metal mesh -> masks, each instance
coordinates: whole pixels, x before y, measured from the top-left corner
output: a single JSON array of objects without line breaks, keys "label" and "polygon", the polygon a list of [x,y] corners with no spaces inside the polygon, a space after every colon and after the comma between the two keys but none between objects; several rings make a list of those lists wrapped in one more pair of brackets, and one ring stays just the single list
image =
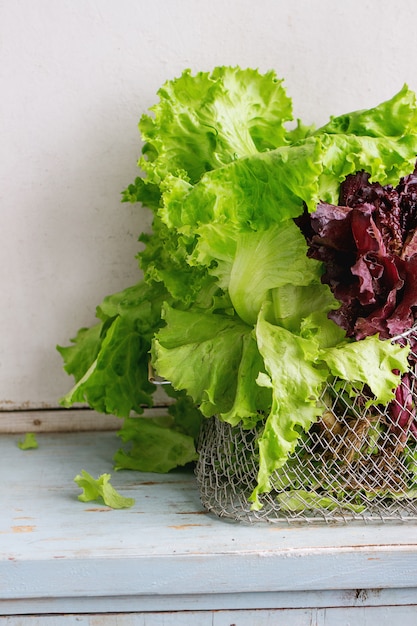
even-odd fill
[{"label": "metal mesh", "polygon": [[321,419],[301,438],[298,446],[285,465],[274,473],[271,480],[272,492],[261,496],[262,509],[258,511],[252,510],[248,499],[257,483],[259,453],[256,441],[262,431],[262,423],[256,429],[246,430],[239,426],[234,427],[214,417],[205,421],[199,443],[199,460],[195,471],[204,507],[218,516],[246,522],[331,523],[417,521],[417,443],[415,422],[417,398],[417,330],[413,329],[399,339],[409,342],[411,347],[409,372],[404,376],[395,400],[388,406],[365,408],[369,394],[366,387],[356,389],[353,395],[347,385],[338,379],[327,385],[321,397],[323,412]]}]

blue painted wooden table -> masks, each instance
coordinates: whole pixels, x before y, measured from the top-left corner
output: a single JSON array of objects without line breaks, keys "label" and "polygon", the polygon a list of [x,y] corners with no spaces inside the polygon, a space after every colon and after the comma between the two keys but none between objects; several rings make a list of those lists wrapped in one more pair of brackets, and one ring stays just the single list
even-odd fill
[{"label": "blue painted wooden table", "polygon": [[[113,471],[112,457],[119,443],[114,432],[84,433],[38,434],[39,449],[23,451],[17,447],[18,435],[0,435],[1,497],[0,532],[0,626],[132,625],[231,626],[296,625],[367,624],[390,625],[397,619],[404,626],[417,624],[417,527],[409,524],[301,527],[282,525],[245,525],[218,519],[202,509],[193,472],[180,471],[165,475]],[[94,476],[107,472],[112,474],[112,483],[122,494],[135,498],[135,504],[131,509],[113,510],[96,502],[82,503],[76,498],[81,491],[72,480],[83,468]]]}]

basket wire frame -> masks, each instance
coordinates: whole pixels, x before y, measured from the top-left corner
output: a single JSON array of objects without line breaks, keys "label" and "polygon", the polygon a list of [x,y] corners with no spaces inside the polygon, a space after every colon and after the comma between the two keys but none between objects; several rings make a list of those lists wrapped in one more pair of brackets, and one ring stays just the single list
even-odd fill
[{"label": "basket wire frame", "polygon": [[[318,422],[302,437],[296,449],[283,467],[275,471],[271,479],[272,491],[259,497],[263,508],[253,511],[249,498],[257,482],[259,452],[257,446],[257,440],[262,431],[262,426],[249,430],[223,422],[215,417],[205,420],[199,440],[199,458],[196,468],[196,476],[203,506],[217,516],[249,523],[263,522],[278,523],[320,524],[390,522],[417,522],[417,439],[411,427],[416,417],[417,393],[417,329],[414,328],[395,340],[410,343],[409,371],[402,379],[402,395],[393,400],[391,405],[365,408],[369,393],[366,387],[356,389],[353,395],[349,386],[338,378],[326,385],[321,397],[324,412]],[[393,421],[393,414],[402,416],[401,426]]]}]

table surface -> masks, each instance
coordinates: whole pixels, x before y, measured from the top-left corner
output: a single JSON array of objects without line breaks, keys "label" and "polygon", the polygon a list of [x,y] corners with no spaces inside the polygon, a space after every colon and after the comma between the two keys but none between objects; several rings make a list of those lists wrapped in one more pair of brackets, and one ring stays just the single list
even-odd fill
[{"label": "table surface", "polygon": [[[1,497],[0,540],[0,614],[30,610],[49,611],[55,606],[64,611],[67,605],[96,611],[100,600],[103,606],[112,598],[112,606],[160,608],[228,607],[233,596],[243,608],[273,605],[302,606],[304,602],[329,603],[330,594],[337,595],[336,603],[349,591],[352,602],[384,592],[386,597],[402,597],[402,603],[416,598],[417,576],[417,534],[415,524],[331,526],[289,526],[285,523],[248,525],[216,518],[202,508],[193,471],[175,471],[167,475],[147,474],[128,471],[113,472],[112,457],[119,443],[115,432],[84,433],[37,434],[38,449],[22,451],[16,446],[21,435],[0,435]],[[121,494],[135,498],[134,507],[115,511],[97,502],[82,503],[78,499],[80,489],[72,479],[84,469],[95,477],[105,472],[112,474],[111,483]]]}]

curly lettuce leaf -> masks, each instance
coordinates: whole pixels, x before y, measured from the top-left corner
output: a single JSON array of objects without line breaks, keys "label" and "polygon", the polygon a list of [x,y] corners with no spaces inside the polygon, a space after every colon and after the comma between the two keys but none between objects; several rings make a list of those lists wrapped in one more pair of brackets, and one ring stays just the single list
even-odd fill
[{"label": "curly lettuce leaf", "polygon": [[250,499],[254,504],[254,509],[259,507],[259,494],[270,491],[271,487],[270,478],[273,472],[285,464],[290,454],[294,452],[302,433],[307,432],[323,411],[319,403],[320,394],[328,377],[328,369],[317,361],[319,347],[314,340],[306,339],[268,321],[265,316],[271,306],[265,306],[259,317],[256,327],[257,344],[264,361],[267,374],[258,377],[257,383],[272,390],[272,404],[262,434],[259,439],[259,460],[258,483]]},{"label": "curly lettuce leaf", "polygon": [[106,473],[101,475],[95,480],[87,471],[83,470],[74,478],[74,482],[82,489],[82,493],[78,495],[78,499],[83,502],[88,502],[94,500],[102,501],[106,505],[114,509],[129,508],[135,504],[135,500],[121,495],[110,483],[111,475]]},{"label": "curly lettuce leaf", "polygon": [[314,212],[318,203],[323,201],[337,204],[340,185],[347,175],[363,170],[369,172],[373,180],[378,180],[383,184],[391,184],[413,169],[417,151],[417,133],[399,138],[322,134],[309,137],[299,143],[240,159],[224,167],[206,173],[197,184],[192,185],[172,176],[164,180],[163,204],[158,213],[167,226],[183,233],[197,233],[202,224],[232,224],[243,231],[248,229],[259,230],[301,215],[305,204],[310,212]]},{"label": "curly lettuce leaf", "polygon": [[350,135],[336,135],[324,134],[319,136],[324,147],[322,164],[323,170],[319,180],[319,189],[318,193],[321,201],[337,204],[340,190],[340,185],[348,175],[363,170],[369,173],[371,181],[377,181],[384,185],[397,183],[399,178],[409,173],[413,170],[417,152],[417,127],[415,132],[401,137],[377,137]]},{"label": "curly lettuce leaf", "polygon": [[186,235],[169,228],[161,221],[160,217],[156,215],[153,222],[153,232],[149,234],[142,234],[139,239],[145,245],[145,249],[137,255],[144,274],[144,280],[148,283],[161,283],[173,298],[187,305],[212,295],[212,291],[216,289],[215,280],[206,267],[202,264],[197,265],[189,263],[189,257],[195,246],[196,234]]},{"label": "curly lettuce leaf", "polygon": [[402,346],[398,344],[379,340],[378,335],[365,337],[361,341],[346,342],[339,346],[329,347],[322,352],[322,356],[332,374],[340,379],[368,385],[375,397],[367,403],[387,405],[394,397],[399,382],[398,372],[405,373],[409,368],[408,355],[410,350],[409,346]]},{"label": "curly lettuce leaf", "polygon": [[37,449],[38,447],[38,442],[36,436],[36,434],[32,432],[27,432],[29,433],[25,433],[23,440],[20,440],[17,445],[18,445],[19,449],[22,450]]},{"label": "curly lettuce leaf", "polygon": [[[198,228],[199,239],[190,262],[206,266],[210,274],[217,278],[219,287],[227,291],[234,309],[243,321],[250,325],[254,325],[263,302],[268,298],[270,293],[286,286],[294,287],[314,284],[320,291],[321,264],[307,257],[305,239],[292,219],[279,224],[275,224],[265,230],[240,230],[229,223],[216,225],[208,224]],[[294,306],[291,305],[291,314],[294,314]]]},{"label": "curly lettuce leaf", "polygon": [[193,183],[197,182],[205,172],[220,167],[237,159],[256,152],[271,149],[286,143],[284,122],[292,119],[292,104],[274,71],[261,74],[256,70],[227,67],[217,67],[211,72],[200,72],[194,75],[187,69],[180,77],[166,82],[158,91],[159,102],[149,109],[153,115],[143,115],[138,125],[144,142],[144,156],[139,163],[151,182],[158,184],[169,174],[180,175]]},{"label": "curly lettuce leaf", "polygon": [[325,137],[324,141],[328,148],[324,161],[324,167],[321,185],[321,200],[325,202],[337,203],[340,182],[348,175],[363,170],[369,173],[372,181],[378,181],[382,185],[395,184],[400,177],[405,175],[413,169],[417,152],[417,117],[416,94],[406,85],[391,98],[372,108],[352,112],[330,118],[331,120],[312,134]]},{"label": "curly lettuce leaf", "polygon": [[117,316],[107,330],[106,335],[101,344],[99,354],[82,377],[77,382],[71,390],[60,401],[62,405],[67,408],[76,403],[88,402],[91,407],[102,413],[112,414],[121,417],[128,417],[132,411],[139,413],[143,413],[143,405],[151,405],[153,388],[148,381],[147,368],[147,357],[150,345],[136,329],[133,321]]},{"label": "curly lettuce leaf", "polygon": [[133,418],[124,420],[123,428],[118,433],[125,445],[116,452],[114,458],[115,470],[128,469],[146,472],[166,473],[177,467],[183,466],[197,460],[197,456],[194,438],[173,428],[171,422],[164,424],[162,420],[150,418]]},{"label": "curly lettuce leaf", "polygon": [[202,224],[231,223],[243,230],[254,229],[265,229],[273,223],[278,223],[301,215],[305,202],[313,211],[319,199],[319,178],[322,172],[323,146],[319,137],[310,137],[299,143],[239,159],[223,167],[206,173],[197,184],[192,185],[172,176],[165,179],[164,183],[163,206],[158,212],[162,219],[170,227],[186,233],[192,232]]},{"label": "curly lettuce leaf", "polygon": [[152,345],[152,362],[159,374],[171,382],[174,389],[185,390],[206,417],[216,414],[233,424],[243,420],[247,424],[253,424],[260,419],[262,411],[268,408],[270,401],[270,391],[259,387],[256,383],[256,379],[263,366],[253,334],[253,328],[241,321],[238,317],[196,309],[181,311],[166,305],[162,311],[166,323],[155,336]]},{"label": "curly lettuce leaf", "polygon": [[147,179],[139,175],[122,193],[122,202],[140,203],[150,209],[155,211],[161,206],[161,191],[159,185],[154,183]]},{"label": "curly lettuce leaf", "polygon": [[103,322],[104,327],[115,318],[120,317],[133,322],[135,327],[140,334],[147,339],[150,340],[160,323],[160,312],[162,303],[166,300],[168,295],[166,290],[162,284],[156,284],[149,282],[141,281],[136,284],[111,295],[105,297],[98,306],[96,312],[97,317]]},{"label": "curly lettuce leaf", "polygon": [[64,361],[64,368],[68,375],[72,375],[76,382],[80,380],[96,359],[103,339],[103,323],[99,322],[89,328],[80,328],[75,337],[71,339],[71,345],[67,346],[57,346],[57,349]]},{"label": "curly lettuce leaf", "polygon": [[151,406],[154,387],[148,380],[148,364],[151,339],[161,323],[161,303],[168,295],[162,286],[150,286],[145,283],[141,283],[104,299],[97,309],[97,315],[102,322],[89,330],[80,331],[70,347],[57,347],[65,361],[67,371],[75,377],[75,386],[60,400],[63,407],[69,407],[76,403],[87,403],[92,408],[102,413],[112,414],[121,417],[129,417],[132,412],[139,414],[143,412],[144,405]]},{"label": "curly lettuce leaf", "polygon": [[405,83],[400,91],[391,98],[371,108],[355,111],[337,116],[331,116],[330,121],[315,132],[321,133],[353,135],[375,137],[391,137],[400,138],[406,135],[414,135],[417,129],[417,116],[416,95]]}]

